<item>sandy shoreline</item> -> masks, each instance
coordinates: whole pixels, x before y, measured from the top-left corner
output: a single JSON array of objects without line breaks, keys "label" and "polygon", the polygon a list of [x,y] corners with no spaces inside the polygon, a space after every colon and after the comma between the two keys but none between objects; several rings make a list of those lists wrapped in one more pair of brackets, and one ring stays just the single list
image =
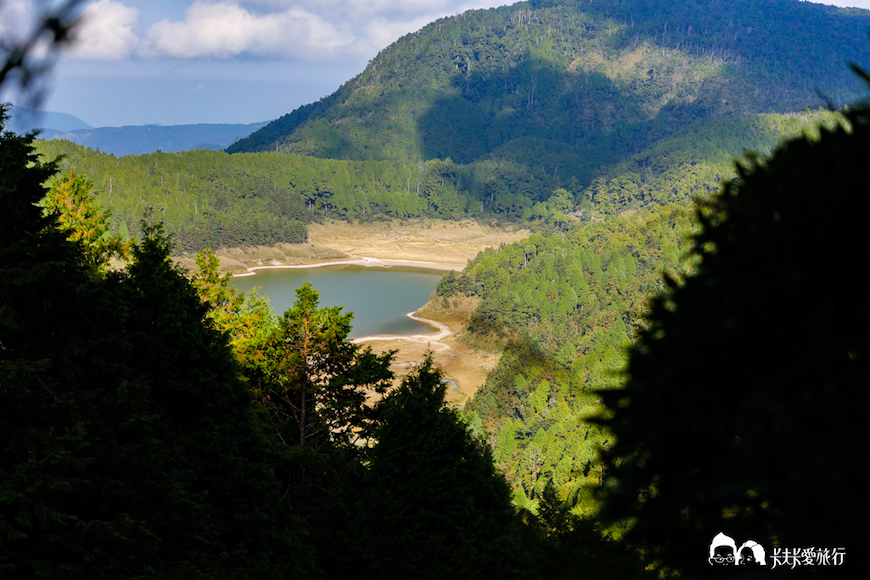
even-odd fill
[{"label": "sandy shoreline", "polygon": [[246,272],[232,275],[236,277],[251,276],[256,274],[256,270],[265,269],[302,268],[312,268],[336,265],[362,265],[368,267],[381,267],[386,268],[394,266],[403,266],[446,271],[452,270],[459,271],[463,270],[466,264],[394,259],[385,259],[362,256],[356,256],[346,260],[339,260],[316,263],[312,264],[294,265],[273,265],[248,267]]},{"label": "sandy shoreline", "polygon": [[442,339],[453,334],[447,325],[440,322],[421,317],[412,312],[407,314],[408,317],[414,320],[436,328],[438,332],[431,334],[397,335],[379,335],[369,336],[352,339],[351,342],[358,344],[359,343],[374,341],[381,341],[404,340],[416,342],[438,342]]}]

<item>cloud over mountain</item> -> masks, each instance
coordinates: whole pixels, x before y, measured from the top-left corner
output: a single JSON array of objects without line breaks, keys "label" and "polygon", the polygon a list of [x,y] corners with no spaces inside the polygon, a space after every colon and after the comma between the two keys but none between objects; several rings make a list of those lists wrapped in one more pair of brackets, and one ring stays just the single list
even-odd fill
[{"label": "cloud over mountain", "polygon": [[[347,59],[366,61],[389,43],[439,17],[456,13],[471,7],[487,7],[507,3],[503,0],[472,2],[465,0],[350,0],[346,1],[326,0],[195,0],[186,7],[182,18],[160,17],[149,4],[126,0],[97,0],[84,8],[75,46],[70,52],[71,57],[82,60],[119,60],[131,57],[143,59],[164,58],[194,59],[199,58],[227,59],[239,56],[275,58],[291,58],[310,61],[325,61]],[[189,0],[175,4],[176,8],[186,5]]]},{"label": "cloud over mountain", "polygon": [[207,57],[227,58],[238,55],[245,54],[312,58],[323,52],[334,52],[351,43],[353,39],[349,34],[316,14],[297,7],[266,13],[259,13],[230,2],[211,2],[197,0],[187,9],[184,21],[161,20],[148,29],[140,56],[167,56],[180,58]]},{"label": "cloud over mountain", "polygon": [[140,25],[140,15],[137,9],[112,0],[101,0],[86,6],[82,14],[80,25],[76,32],[72,53],[74,57],[87,60],[119,60],[129,57],[139,44],[140,40],[137,32]]}]

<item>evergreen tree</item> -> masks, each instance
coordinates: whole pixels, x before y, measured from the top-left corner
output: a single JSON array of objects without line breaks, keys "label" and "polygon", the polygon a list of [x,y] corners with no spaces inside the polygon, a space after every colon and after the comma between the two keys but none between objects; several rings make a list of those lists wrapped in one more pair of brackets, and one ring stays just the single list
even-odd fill
[{"label": "evergreen tree", "polygon": [[428,358],[421,367],[377,404],[378,420],[372,432],[378,443],[371,451],[367,498],[366,536],[371,552],[372,578],[502,578],[515,576],[519,565],[513,514],[508,488],[502,476],[495,471],[488,446],[473,438],[455,411],[444,407],[446,386]]},{"label": "evergreen tree", "polygon": [[278,329],[267,346],[265,356],[268,361],[265,374],[259,387],[260,399],[273,426],[286,443],[294,442],[301,447],[319,446],[331,441],[347,445],[356,441],[369,420],[370,412],[365,400],[370,393],[382,394],[390,384],[392,373],[389,368],[394,352],[375,355],[370,348],[362,349],[348,339],[353,313],[341,313],[342,307],[319,307],[318,293],[307,283],[297,290],[297,299],[278,323]]},{"label": "evergreen tree", "polygon": [[[649,325],[631,351],[625,388],[599,392],[609,412],[605,421],[617,442],[605,456],[612,482],[605,515],[613,519],[635,518],[637,522],[629,537],[690,578],[709,574],[705,556],[711,539],[718,533],[761,542],[766,548],[846,548],[846,573],[857,574],[868,545],[865,527],[870,511],[865,482],[870,478],[866,456],[870,447],[870,375],[867,364],[870,346],[870,317],[860,265],[870,257],[865,218],[870,208],[866,163],[870,142],[870,109],[859,108],[846,112],[840,127],[822,130],[818,140],[807,136],[784,143],[769,159],[754,158],[738,168],[739,178],[697,209],[702,228],[693,241],[698,270],[681,284],[670,279],[667,292],[656,299],[649,313]],[[816,568],[821,575],[838,573],[835,568]]]},{"label": "evergreen tree", "polygon": [[[55,164],[41,162],[32,151],[32,135],[20,137],[4,131],[0,137],[0,423],[0,571],[4,577],[171,578],[280,578],[311,573],[314,561],[305,549],[304,532],[281,497],[268,454],[270,447],[254,420],[251,397],[241,382],[224,338],[204,320],[205,310],[184,275],[170,264],[168,240],[158,228],[145,228],[148,235],[134,250],[128,272],[95,275],[82,241],[70,241],[56,224],[56,214],[44,215],[38,204]],[[7,117],[0,108],[0,125]]]},{"label": "evergreen tree", "polygon": [[41,204],[46,212],[57,214],[60,230],[68,232],[70,241],[81,240],[89,263],[96,269],[105,269],[110,258],[114,256],[124,258],[129,254],[130,242],[125,243],[119,234],[109,235],[109,219],[111,212],[103,209],[98,205],[92,193],[93,183],[84,176],[75,174],[70,170],[60,179],[55,180]]}]

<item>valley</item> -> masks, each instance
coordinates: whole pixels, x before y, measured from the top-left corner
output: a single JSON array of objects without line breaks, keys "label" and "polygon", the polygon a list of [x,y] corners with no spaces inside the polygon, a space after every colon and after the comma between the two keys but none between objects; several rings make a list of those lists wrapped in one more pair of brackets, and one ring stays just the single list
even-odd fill
[{"label": "valley", "polygon": [[[94,526],[83,571],[107,545],[146,545],[141,554],[93,577],[227,577],[225,570],[244,570],[238,578],[505,578],[543,580],[577,576],[640,580],[707,577],[708,527],[772,542],[803,541],[816,531],[801,520],[805,505],[824,526],[812,545],[867,547],[856,533],[870,507],[856,483],[866,481],[865,447],[868,327],[855,265],[867,261],[865,155],[870,146],[870,12],[787,0],[532,0],[438,19],[388,45],[335,91],[263,125],[230,146],[120,155],[64,140],[0,133],[0,220],[0,425],[17,439],[7,448],[10,514],[0,512],[0,524],[41,563],[43,539],[77,553],[79,520]],[[355,330],[350,296],[391,311],[374,319],[401,318],[399,330]],[[352,275],[430,269],[411,307],[402,301],[415,281],[366,286]],[[294,273],[307,266],[341,275],[329,284],[347,293],[339,300]],[[271,299],[252,287],[275,278]],[[837,500],[838,516],[826,514],[824,503]],[[109,497],[97,511],[90,498]]]},{"label": "valley", "polygon": [[[249,273],[248,268],[298,266],[337,262],[366,263],[359,258],[364,256],[372,267],[395,266],[416,266],[434,269],[462,270],[466,263],[482,251],[525,239],[531,232],[515,225],[484,224],[473,220],[452,220],[422,219],[418,220],[393,220],[354,224],[335,220],[309,226],[309,244],[288,244],[272,247],[246,248],[221,248],[216,251],[222,272]],[[488,372],[497,366],[500,351],[498,347],[474,348],[461,339],[468,325],[476,301],[453,300],[453,306],[446,306],[437,298],[429,304],[420,304],[416,316],[443,327],[438,333],[431,336],[398,337],[392,338],[378,337],[372,340],[354,340],[359,344],[370,347],[377,353],[398,350],[393,368],[399,381],[415,368],[427,353],[431,353],[435,362],[457,387],[448,390],[447,397],[451,404],[461,407],[484,383]],[[187,254],[176,257],[176,263],[188,269],[194,269],[193,256]]]},{"label": "valley", "polygon": [[[582,418],[595,413],[596,389],[615,387],[651,297],[665,288],[662,275],[684,276],[694,265],[683,260],[696,227],[693,204],[716,193],[758,154],[770,155],[783,140],[836,127],[840,120],[808,86],[825,87],[827,98],[845,102],[860,95],[860,85],[845,68],[811,66],[813,58],[870,60],[867,43],[843,32],[870,25],[870,15],[796,3],[770,3],[769,42],[755,42],[753,17],[735,7],[682,11],[677,25],[661,16],[674,7],[658,0],[639,0],[637,12],[626,3],[529,2],[442,19],[396,41],[336,92],[273,121],[224,151],[192,151],[116,157],[64,141],[38,141],[41,154],[60,158],[61,170],[87,174],[100,201],[112,209],[111,230],[125,237],[139,236],[146,211],[174,236],[176,263],[194,272],[197,251],[214,248],[222,270],[243,274],[249,269],[359,260],[432,263],[448,272],[421,315],[448,324],[453,334],[432,344],[433,358],[460,388],[448,394],[493,447],[496,463],[512,484],[514,504],[534,511],[547,485],[578,514],[594,513],[596,502],[587,491],[599,475],[597,449],[609,443],[605,433]],[[398,348],[400,377],[430,349],[426,339],[367,342],[377,353]],[[792,49],[789,24],[809,21],[815,22],[800,52]],[[845,40],[831,47],[821,39],[836,34]]]}]

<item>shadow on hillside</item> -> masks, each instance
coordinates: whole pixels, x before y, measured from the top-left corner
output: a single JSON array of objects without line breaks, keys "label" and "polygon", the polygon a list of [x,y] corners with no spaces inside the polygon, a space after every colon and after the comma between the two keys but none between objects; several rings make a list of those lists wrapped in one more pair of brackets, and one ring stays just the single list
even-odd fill
[{"label": "shadow on hillside", "polygon": [[459,163],[469,163],[487,158],[502,159],[541,169],[550,174],[565,178],[573,176],[585,182],[603,166],[610,165],[710,114],[714,107],[700,99],[690,103],[669,103],[650,119],[650,83],[638,82],[629,87],[620,87],[602,73],[566,72],[538,59],[527,59],[500,74],[458,72],[450,80],[452,95],[438,98],[417,123],[425,158],[448,158]]}]

